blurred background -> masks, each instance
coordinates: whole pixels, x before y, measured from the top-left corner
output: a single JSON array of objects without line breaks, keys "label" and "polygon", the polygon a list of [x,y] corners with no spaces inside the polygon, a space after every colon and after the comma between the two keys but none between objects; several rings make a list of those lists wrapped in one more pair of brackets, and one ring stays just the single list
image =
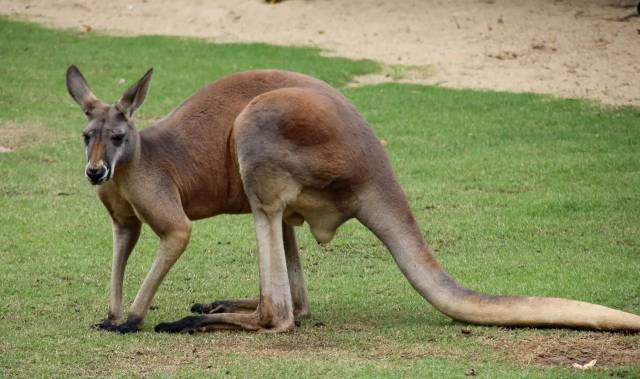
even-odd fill
[{"label": "blurred background", "polygon": [[291,0],[274,2],[259,0],[114,0],[110,1],[0,0],[0,14],[36,21],[51,26],[73,28],[85,32],[104,32],[129,35],[152,34],[202,37],[220,42],[263,42],[281,45],[317,46],[330,55],[373,59],[389,65],[386,72],[356,79],[354,84],[387,81],[416,82],[458,88],[475,88],[551,94],[560,96],[585,98],[618,105],[640,105],[640,86],[636,83],[640,69],[640,21],[636,0],[541,0],[537,1],[491,0],[428,1],[420,0],[385,1],[379,0]]}]

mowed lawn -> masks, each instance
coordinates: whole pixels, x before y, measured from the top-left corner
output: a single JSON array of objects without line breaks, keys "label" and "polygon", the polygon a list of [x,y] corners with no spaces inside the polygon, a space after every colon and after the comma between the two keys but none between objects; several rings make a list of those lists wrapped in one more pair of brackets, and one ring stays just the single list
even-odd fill
[{"label": "mowed lawn", "polygon": [[[0,145],[16,151],[0,154],[0,377],[127,377],[131,376],[228,377],[466,377],[640,377],[640,336],[551,329],[539,330],[478,327],[455,322],[435,310],[410,287],[381,243],[356,221],[347,222],[329,246],[318,246],[305,226],[297,229],[313,314],[294,332],[280,335],[230,332],[189,335],[155,334],[152,325],[186,316],[192,303],[258,295],[255,239],[250,216],[223,216],[195,223],[190,246],[160,287],[142,333],[121,336],[89,328],[107,315],[111,253],[110,219],[83,175],[84,153],[81,135],[85,118],[67,94],[63,76],[69,63],[78,64],[98,97],[112,102],[150,67],[155,67],[150,93],[136,120],[140,129],[148,126],[205,84],[228,73],[257,68],[281,68],[307,73],[337,86],[363,113],[379,137],[388,141],[387,151],[416,216],[443,267],[466,286],[489,293],[569,297],[640,313],[640,108],[606,108],[580,101],[554,99],[538,95],[452,90],[427,86],[391,84],[353,88],[344,87],[353,77],[382,70],[375,62],[327,58],[314,49],[276,47],[258,44],[217,44],[189,39],[154,37],[127,38],[47,30],[33,25],[0,19]],[[158,241],[147,227],[129,262],[125,283],[125,303],[130,304],[154,257]],[[583,372],[570,367],[572,362],[583,363],[598,359],[593,369]]]}]

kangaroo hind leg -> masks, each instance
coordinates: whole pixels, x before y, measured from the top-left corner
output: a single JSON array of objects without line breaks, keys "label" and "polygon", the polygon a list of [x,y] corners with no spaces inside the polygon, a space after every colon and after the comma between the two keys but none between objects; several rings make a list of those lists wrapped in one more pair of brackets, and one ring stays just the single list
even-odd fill
[{"label": "kangaroo hind leg", "polygon": [[[283,223],[283,240],[289,280],[294,310],[295,319],[309,316],[309,310],[304,275],[295,236],[294,227]],[[240,299],[216,300],[210,303],[196,303],[191,308],[192,313],[206,314],[217,313],[250,313],[256,310],[260,299],[254,299]]]},{"label": "kangaroo hind leg", "polygon": [[299,318],[309,316],[309,308],[303,270],[295,235],[294,227],[283,222],[283,238],[289,282],[294,310],[294,317]]},{"label": "kangaroo hind leg", "polygon": [[226,313],[213,313],[196,316],[189,316],[172,323],[163,323],[156,326],[155,330],[159,332],[183,332],[206,331],[220,329],[240,329],[260,331],[284,331],[294,329],[293,305],[287,270],[282,234],[282,212],[269,213],[259,209],[253,211],[258,243],[260,283],[260,297],[255,311],[248,313],[244,312]]},{"label": "kangaroo hind leg", "polygon": [[252,312],[211,313],[203,315],[186,317],[176,322],[156,325],[156,332],[183,332],[204,331],[220,329],[239,329],[274,332],[294,329],[294,309],[287,267],[283,234],[283,215],[287,202],[293,200],[299,192],[299,187],[287,173],[272,166],[264,172],[264,166],[242,173],[246,192],[251,204],[258,245],[258,250],[260,285],[260,295],[256,309]]}]

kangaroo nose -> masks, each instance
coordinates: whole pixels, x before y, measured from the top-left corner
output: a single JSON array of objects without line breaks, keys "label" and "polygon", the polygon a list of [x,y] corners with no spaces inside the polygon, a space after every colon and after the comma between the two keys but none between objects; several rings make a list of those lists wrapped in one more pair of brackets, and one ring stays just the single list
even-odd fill
[{"label": "kangaroo nose", "polygon": [[89,179],[91,183],[95,184],[99,183],[106,173],[106,168],[102,166],[103,167],[93,168],[88,167],[86,170],[86,174]]}]

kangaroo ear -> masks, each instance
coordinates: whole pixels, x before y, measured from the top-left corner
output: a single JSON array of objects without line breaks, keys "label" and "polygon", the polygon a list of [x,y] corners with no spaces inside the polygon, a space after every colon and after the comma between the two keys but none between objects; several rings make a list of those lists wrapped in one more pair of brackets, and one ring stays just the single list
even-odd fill
[{"label": "kangaroo ear", "polygon": [[144,101],[149,88],[149,84],[154,70],[151,67],[140,80],[126,91],[116,105],[119,110],[127,117],[131,117],[137,108],[141,106]]},{"label": "kangaroo ear", "polygon": [[66,75],[66,81],[67,89],[70,95],[81,107],[86,114],[90,109],[93,103],[97,102],[98,100],[89,88],[85,79],[79,70],[75,65],[71,65],[67,70]]}]

